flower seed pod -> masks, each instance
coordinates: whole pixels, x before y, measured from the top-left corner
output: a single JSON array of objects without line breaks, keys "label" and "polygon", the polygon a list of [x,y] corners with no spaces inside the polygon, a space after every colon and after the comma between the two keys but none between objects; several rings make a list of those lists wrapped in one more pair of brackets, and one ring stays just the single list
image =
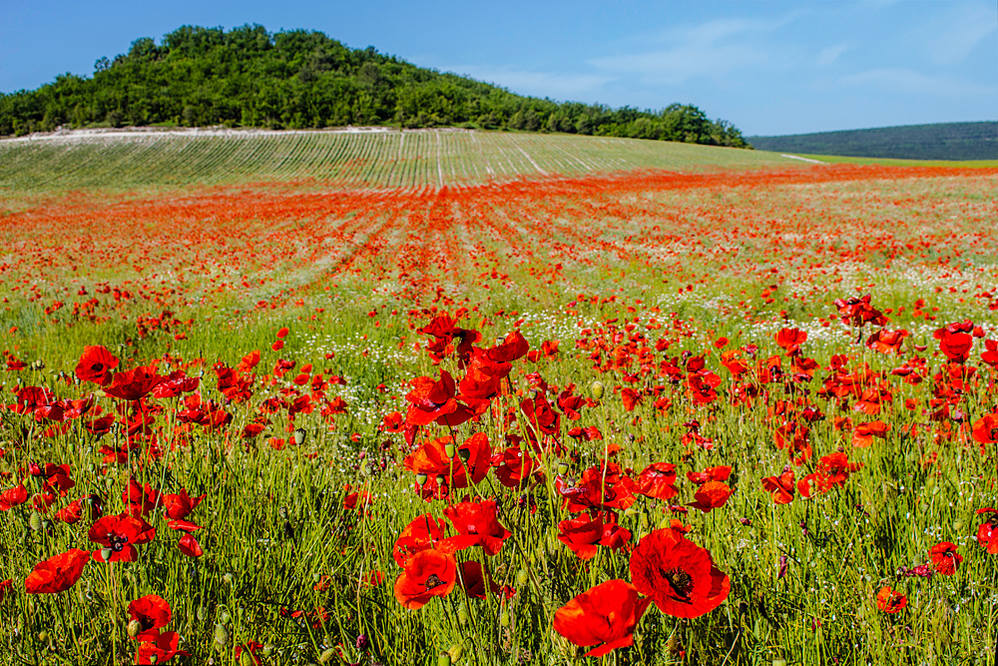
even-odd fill
[{"label": "flower seed pod", "polygon": [[447,442],[444,446],[445,455],[449,458],[453,458],[456,452],[456,448],[453,442]]},{"label": "flower seed pod", "polygon": [[302,428],[297,428],[294,432],[294,438],[295,444],[300,446],[305,442],[306,436],[306,431]]},{"label": "flower seed pod", "polygon": [[599,381],[593,381],[590,386],[590,392],[594,400],[599,400],[603,397],[604,393],[604,385]]},{"label": "flower seed pod", "polygon": [[529,581],[529,574],[526,568],[520,568],[516,575],[516,583],[518,588],[522,588],[526,587]]},{"label": "flower seed pod", "polygon": [[569,465],[565,462],[558,462],[557,472],[559,476],[563,476],[569,472]]},{"label": "flower seed pod", "polygon": [[214,645],[219,649],[223,648],[228,644],[229,634],[226,628],[221,624],[216,624],[214,630],[213,637]]},{"label": "flower seed pod", "polygon": [[132,619],[127,625],[127,635],[131,638],[136,638],[141,631],[142,627],[141,623],[136,619]]},{"label": "flower seed pod", "polygon": [[427,475],[424,473],[417,473],[415,478],[417,485],[422,486],[426,483],[427,479]]}]

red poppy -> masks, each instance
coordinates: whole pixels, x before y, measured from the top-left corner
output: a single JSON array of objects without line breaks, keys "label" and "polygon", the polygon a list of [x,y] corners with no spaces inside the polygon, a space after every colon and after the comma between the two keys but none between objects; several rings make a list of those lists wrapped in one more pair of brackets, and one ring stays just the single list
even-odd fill
[{"label": "red poppy", "polygon": [[71,587],[79,580],[85,566],[91,557],[90,552],[78,549],[72,549],[64,553],[52,557],[35,565],[34,570],[25,578],[25,591],[30,594],[43,593],[58,593]]},{"label": "red poppy", "polygon": [[543,474],[537,470],[537,461],[527,452],[516,445],[505,449],[493,459],[493,463],[496,467],[496,477],[502,485],[512,488],[518,487],[533,474]]},{"label": "red poppy", "polygon": [[713,509],[723,507],[732,493],[732,489],[723,482],[710,480],[706,482],[699,487],[694,496],[694,502],[687,505],[698,509],[706,513]]},{"label": "red poppy", "polygon": [[443,519],[437,519],[429,514],[423,514],[412,521],[402,532],[395,542],[393,550],[393,557],[398,566],[404,567],[407,560],[415,554],[424,550],[436,548],[437,544],[444,539],[447,525]]},{"label": "red poppy", "polygon": [[7,579],[0,582],[0,603],[2,603],[7,594],[9,594],[13,588],[13,582],[11,579]]},{"label": "red poppy", "polygon": [[597,646],[584,654],[589,657],[600,657],[615,649],[632,645],[634,630],[652,599],[641,598],[636,587],[622,580],[616,579],[600,584],[577,596],[555,612],[553,623],[553,629],[573,644],[584,647]]},{"label": "red poppy", "polygon": [[578,557],[583,560],[588,560],[595,556],[599,545],[615,550],[619,549],[631,539],[631,532],[619,526],[616,521],[616,516],[611,512],[605,512],[591,518],[583,514],[575,518],[559,522],[559,530],[558,539],[564,543]]},{"label": "red poppy", "polygon": [[457,579],[457,566],[453,556],[434,549],[419,551],[407,560],[404,571],[396,580],[394,590],[396,600],[407,609],[419,609],[435,596],[444,597],[451,592]]},{"label": "red poppy", "polygon": [[512,534],[497,520],[497,505],[493,499],[479,502],[467,501],[445,508],[444,513],[458,534],[444,540],[445,547],[452,552],[480,545],[486,554],[492,556],[498,553],[506,539]]},{"label": "red poppy", "polygon": [[807,339],[807,332],[796,328],[791,329],[787,328],[782,328],[775,336],[776,343],[785,350],[788,356],[794,355],[799,353],[800,347]]},{"label": "red poppy", "polygon": [[455,398],[455,383],[450,374],[440,370],[440,380],[436,381],[429,377],[423,376],[410,380],[410,384],[413,388],[405,397],[410,404],[406,419],[408,424],[422,426],[436,421],[443,424],[454,426],[458,425],[471,416],[470,411],[458,410],[462,407]]},{"label": "red poppy", "polygon": [[[405,458],[403,466],[416,474],[425,474],[428,479],[427,483],[442,484],[451,489],[467,488],[471,484],[478,484],[486,477],[491,467],[491,450],[487,436],[483,433],[476,433],[470,437],[459,447],[455,447],[453,437],[447,436],[428,441],[412,454]],[[452,455],[446,454],[449,448]]]},{"label": "red poppy", "polygon": [[171,609],[169,603],[157,595],[151,594],[132,601],[127,608],[131,618],[139,623],[141,627],[139,635],[135,638],[139,640],[149,640],[145,636],[149,636],[148,632],[152,630],[153,639],[159,634],[155,630],[166,626],[171,620]]},{"label": "red poppy", "polygon": [[900,592],[894,590],[888,586],[883,586],[877,594],[877,604],[879,609],[886,613],[892,614],[897,613],[904,609],[907,604],[907,597]]},{"label": "red poppy", "polygon": [[161,382],[167,378],[158,375],[154,366],[146,367],[140,366],[130,371],[114,373],[111,384],[104,389],[107,395],[126,400],[139,400],[147,395]]},{"label": "red poppy", "polygon": [[483,600],[487,597],[486,588],[486,577],[488,584],[488,591],[493,595],[508,599],[515,595],[515,590],[508,586],[499,586],[491,576],[486,576],[482,564],[476,561],[470,560],[461,563],[459,580],[465,593],[470,597]]},{"label": "red poppy", "polygon": [[929,554],[932,563],[933,569],[940,574],[949,576],[953,575],[963,559],[957,552],[957,546],[950,542],[940,542],[930,549]]},{"label": "red poppy", "polygon": [[981,444],[991,444],[998,443],[998,413],[988,413],[983,416],[973,424],[972,434],[974,439]]},{"label": "red poppy", "polygon": [[99,346],[86,346],[82,355],[75,369],[76,377],[83,381],[92,382],[105,387],[112,382],[112,371],[119,366],[119,360],[104,347]]},{"label": "red poppy", "polygon": [[983,523],[978,526],[977,535],[977,542],[990,554],[994,554],[998,553],[998,518],[998,509],[988,507],[976,510],[977,515],[988,514],[988,519]]},{"label": "red poppy", "polygon": [[870,446],[873,437],[885,438],[891,427],[885,422],[880,420],[870,422],[861,424],[854,429],[852,442],[855,447],[864,448]]},{"label": "red poppy", "polygon": [[162,664],[177,656],[189,656],[189,652],[177,649],[179,645],[179,634],[174,631],[166,631],[156,635],[154,639],[144,641],[138,646],[135,663],[141,665]]},{"label": "red poppy", "polygon": [[182,488],[178,494],[163,494],[161,498],[166,517],[171,519],[178,520],[184,519],[206,496],[206,494],[193,498],[190,497],[186,489]]},{"label": "red poppy", "polygon": [[730,476],[732,469],[730,466],[717,466],[708,468],[701,472],[687,472],[685,476],[692,482],[699,485],[711,481],[726,481]]},{"label": "red poppy", "polygon": [[677,617],[694,618],[705,614],[716,608],[727,598],[730,588],[730,578],[714,565],[709,551],[686,539],[680,530],[660,529],[652,532],[640,540],[630,559],[630,570],[633,583],[638,591],[651,597],[662,612]]},{"label": "red poppy", "polygon": [[189,557],[199,557],[204,553],[197,539],[191,533],[186,533],[178,540],[177,547],[181,553]]},{"label": "red poppy", "polygon": [[22,483],[15,487],[4,491],[0,495],[0,511],[7,511],[13,507],[25,503],[28,498],[27,488]]},{"label": "red poppy", "polygon": [[791,502],[793,498],[795,490],[795,476],[793,470],[789,468],[785,468],[783,472],[778,476],[767,477],[762,479],[763,486],[766,491],[772,493],[775,504],[787,504]]},{"label": "red poppy", "polygon": [[104,546],[107,553],[98,550],[93,553],[94,559],[102,562],[135,561],[137,557],[137,552],[134,546],[151,541],[155,535],[155,529],[143,519],[126,514],[106,516],[97,520],[89,530],[89,539]]},{"label": "red poppy", "polygon": [[656,499],[665,500],[672,498],[678,493],[675,484],[677,477],[674,464],[659,462],[647,466],[641,473],[635,481],[634,492]]}]

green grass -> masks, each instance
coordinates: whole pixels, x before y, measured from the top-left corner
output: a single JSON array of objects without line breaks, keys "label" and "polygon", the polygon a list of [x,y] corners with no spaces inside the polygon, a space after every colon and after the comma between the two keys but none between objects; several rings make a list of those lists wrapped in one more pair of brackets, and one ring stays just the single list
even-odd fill
[{"label": "green grass", "polygon": [[815,154],[793,153],[799,156],[824,162],[838,164],[871,164],[887,166],[914,166],[937,167],[970,168],[998,168],[998,160],[937,160],[901,159],[866,157],[841,156]]}]

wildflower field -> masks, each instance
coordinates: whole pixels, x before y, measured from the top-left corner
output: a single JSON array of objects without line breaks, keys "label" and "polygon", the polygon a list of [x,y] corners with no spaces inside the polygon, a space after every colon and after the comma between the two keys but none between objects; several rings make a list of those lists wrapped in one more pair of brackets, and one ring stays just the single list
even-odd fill
[{"label": "wildflower field", "polygon": [[998,487],[998,169],[807,163],[767,153],[626,140],[461,132],[126,139],[73,143],[3,142],[0,156],[0,664],[994,664],[998,631]]}]

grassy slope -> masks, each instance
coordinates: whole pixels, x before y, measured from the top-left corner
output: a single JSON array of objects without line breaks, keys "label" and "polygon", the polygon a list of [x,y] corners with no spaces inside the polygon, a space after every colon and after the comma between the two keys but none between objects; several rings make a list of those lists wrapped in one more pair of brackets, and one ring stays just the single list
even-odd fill
[{"label": "grassy slope", "polygon": [[182,136],[137,132],[133,137],[58,141],[0,141],[0,191],[45,191],[95,187],[123,188],[155,185],[214,184],[312,179],[341,182],[345,185],[404,187],[558,174],[574,174],[650,168],[690,171],[739,168],[797,166],[801,163],[771,153],[679,143],[598,137],[442,130],[353,134],[322,132],[291,132],[275,134],[235,133],[223,136]]}]

